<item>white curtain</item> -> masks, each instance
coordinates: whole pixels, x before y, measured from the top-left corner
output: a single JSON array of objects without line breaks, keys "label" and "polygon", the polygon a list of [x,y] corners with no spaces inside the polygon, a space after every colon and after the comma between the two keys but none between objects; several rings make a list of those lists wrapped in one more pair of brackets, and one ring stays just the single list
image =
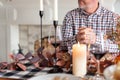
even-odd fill
[{"label": "white curtain", "polygon": [[115,6],[114,8],[116,1],[117,0],[100,0],[100,3],[106,8],[110,10],[115,11]]}]

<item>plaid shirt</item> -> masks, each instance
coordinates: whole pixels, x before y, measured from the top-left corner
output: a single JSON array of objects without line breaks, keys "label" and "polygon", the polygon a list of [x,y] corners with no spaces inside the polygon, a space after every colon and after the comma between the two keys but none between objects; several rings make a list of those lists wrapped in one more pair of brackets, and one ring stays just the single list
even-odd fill
[{"label": "plaid shirt", "polygon": [[[71,53],[72,47],[72,45],[76,43],[76,39],[75,37],[78,31],[78,28],[81,27],[90,27],[97,33],[99,31],[106,33],[110,33],[113,27],[114,28],[115,28],[117,23],[117,20],[116,20],[118,16],[118,15],[101,6],[100,4],[99,7],[94,13],[90,15],[88,14],[83,10],[79,8],[74,9],[67,13],[64,19],[62,29],[63,42],[61,46],[63,50],[64,48],[65,50],[66,45],[70,54]],[[104,44],[108,45],[106,43],[111,43],[107,46],[110,46],[108,50],[111,52],[112,52],[118,49],[118,46],[109,40],[106,40],[108,41],[104,41],[107,42]],[[96,43],[99,43],[100,42],[99,37],[97,37]]]}]

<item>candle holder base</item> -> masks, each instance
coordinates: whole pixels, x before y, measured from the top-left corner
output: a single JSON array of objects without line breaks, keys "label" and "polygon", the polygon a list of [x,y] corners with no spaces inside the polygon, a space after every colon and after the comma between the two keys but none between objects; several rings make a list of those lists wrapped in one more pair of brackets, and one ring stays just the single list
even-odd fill
[{"label": "candle holder base", "polygon": [[72,68],[67,72],[65,73],[69,74],[73,74],[72,69]]},{"label": "candle holder base", "polygon": [[62,68],[56,65],[52,68],[54,69],[49,70],[48,73],[62,73],[63,72]]}]

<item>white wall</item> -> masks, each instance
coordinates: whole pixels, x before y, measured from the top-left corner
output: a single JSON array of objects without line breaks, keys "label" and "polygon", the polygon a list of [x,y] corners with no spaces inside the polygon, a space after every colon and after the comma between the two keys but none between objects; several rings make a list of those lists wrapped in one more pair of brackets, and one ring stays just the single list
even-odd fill
[{"label": "white wall", "polygon": [[[17,18],[16,23],[19,24],[40,24],[39,9],[39,0],[11,0],[11,2],[8,2],[6,3],[10,5],[8,7],[12,6],[10,7],[14,8],[13,7],[16,9],[17,13]],[[66,13],[70,10],[74,8],[78,7],[77,0],[58,0],[58,10],[59,24],[62,24],[62,22]],[[43,24],[53,24],[53,1],[55,0],[44,0],[44,13],[43,20]],[[103,6],[105,6],[105,7],[118,13],[120,12],[119,6],[120,2],[120,0],[100,0]],[[14,17],[13,12],[14,11],[9,9],[9,13],[10,11],[9,17]],[[47,1],[49,2],[46,2]],[[71,3],[68,3],[69,2]]]},{"label": "white wall", "polygon": [[[11,0],[11,2],[7,2],[6,4],[5,2],[3,3],[8,5],[7,6],[5,5],[3,6],[15,8],[17,12],[17,18],[16,23],[19,24],[40,24],[39,9],[39,0]],[[58,0],[58,10],[59,16],[58,14],[59,20],[59,24],[62,24],[63,19],[66,13],[70,10],[74,8],[78,7],[77,0]],[[47,0],[49,2],[45,2],[47,1],[45,0],[44,1],[44,9],[43,24],[52,24],[53,22],[53,1],[55,0]],[[103,6],[105,6],[105,7],[118,13],[120,12],[119,6],[120,4],[120,0],[100,0]],[[14,11],[9,8],[9,17],[12,18],[14,17],[13,12]],[[1,0],[4,1],[6,0]],[[113,3],[114,1],[114,5]]]},{"label": "white wall", "polygon": [[[18,24],[40,24],[39,9],[39,0],[13,0],[13,1],[9,3],[11,5],[16,8],[17,12],[18,12],[17,21]],[[66,13],[70,10],[78,6],[77,3],[77,1],[75,0],[76,1],[72,0],[58,0],[58,11],[59,15],[58,13],[59,17],[58,15],[59,19],[59,24],[62,24],[63,19]],[[44,2],[45,3],[44,6],[44,13],[43,20],[43,24],[52,24],[53,22],[52,23],[53,19],[52,21],[53,17],[53,1],[55,0],[48,0],[49,2],[49,4],[48,4]],[[30,1],[33,3],[28,2]],[[18,1],[19,3],[19,4],[17,3]],[[71,3],[68,3],[69,2]]]},{"label": "white wall", "polygon": [[120,0],[99,0],[101,3],[103,7],[104,5],[104,7],[109,9],[110,10],[111,10],[116,13],[120,14],[120,8],[119,10]]},{"label": "white wall", "polygon": [[120,14],[120,0],[116,0],[115,5],[114,3],[115,8],[115,12],[119,14]]},{"label": "white wall", "polygon": [[6,38],[7,34],[7,29],[6,24],[0,24],[0,61],[6,61],[7,59],[6,60],[7,54],[7,36]]},{"label": "white wall", "polygon": [[[110,10],[115,11],[115,7],[114,7],[116,0],[101,0],[102,5]],[[109,1],[109,5],[108,3]]]},{"label": "white wall", "polygon": [[19,41],[19,26],[17,25],[12,24],[11,26],[10,24],[10,52],[14,52],[12,51],[17,50],[20,48],[18,47]]},{"label": "white wall", "polygon": [[[11,5],[16,9],[18,14],[17,17],[17,23],[20,24],[40,24],[39,9],[39,0],[13,0],[7,4]],[[58,0],[58,10],[59,24],[62,24],[63,19],[66,13],[70,10],[74,8],[78,7],[77,0]],[[44,13],[43,20],[43,24],[52,24],[53,22],[53,1],[55,0],[44,0]],[[118,13],[120,12],[119,6],[120,4],[120,0],[100,0],[103,6],[105,6],[105,7]],[[50,3],[45,2],[47,1]]]},{"label": "white wall", "polygon": [[8,55],[14,50],[12,49],[18,49],[19,37],[19,28],[17,24],[14,24],[15,22],[12,16],[14,14],[10,14],[13,12],[10,12],[14,9],[10,8],[9,9],[5,7],[0,7],[0,62],[3,61],[9,61],[9,59],[10,59]]},{"label": "white wall", "polygon": [[0,8],[0,61],[6,61],[6,59],[7,53],[6,55],[7,51],[7,29],[6,18],[5,9],[1,7]]}]

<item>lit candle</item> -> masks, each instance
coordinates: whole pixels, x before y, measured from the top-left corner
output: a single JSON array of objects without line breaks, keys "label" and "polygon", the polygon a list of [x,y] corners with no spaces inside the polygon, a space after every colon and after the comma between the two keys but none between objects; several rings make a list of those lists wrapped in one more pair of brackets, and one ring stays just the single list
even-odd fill
[{"label": "lit candle", "polygon": [[43,0],[40,0],[40,11],[43,11]]},{"label": "lit candle", "polygon": [[58,0],[54,0],[54,20],[57,21],[58,21]]},{"label": "lit candle", "polygon": [[80,77],[84,77],[86,75],[87,69],[87,48],[85,44],[81,44],[77,43],[79,44],[74,44],[72,48],[73,49],[72,52],[73,50],[72,56],[73,70],[73,75]]}]

